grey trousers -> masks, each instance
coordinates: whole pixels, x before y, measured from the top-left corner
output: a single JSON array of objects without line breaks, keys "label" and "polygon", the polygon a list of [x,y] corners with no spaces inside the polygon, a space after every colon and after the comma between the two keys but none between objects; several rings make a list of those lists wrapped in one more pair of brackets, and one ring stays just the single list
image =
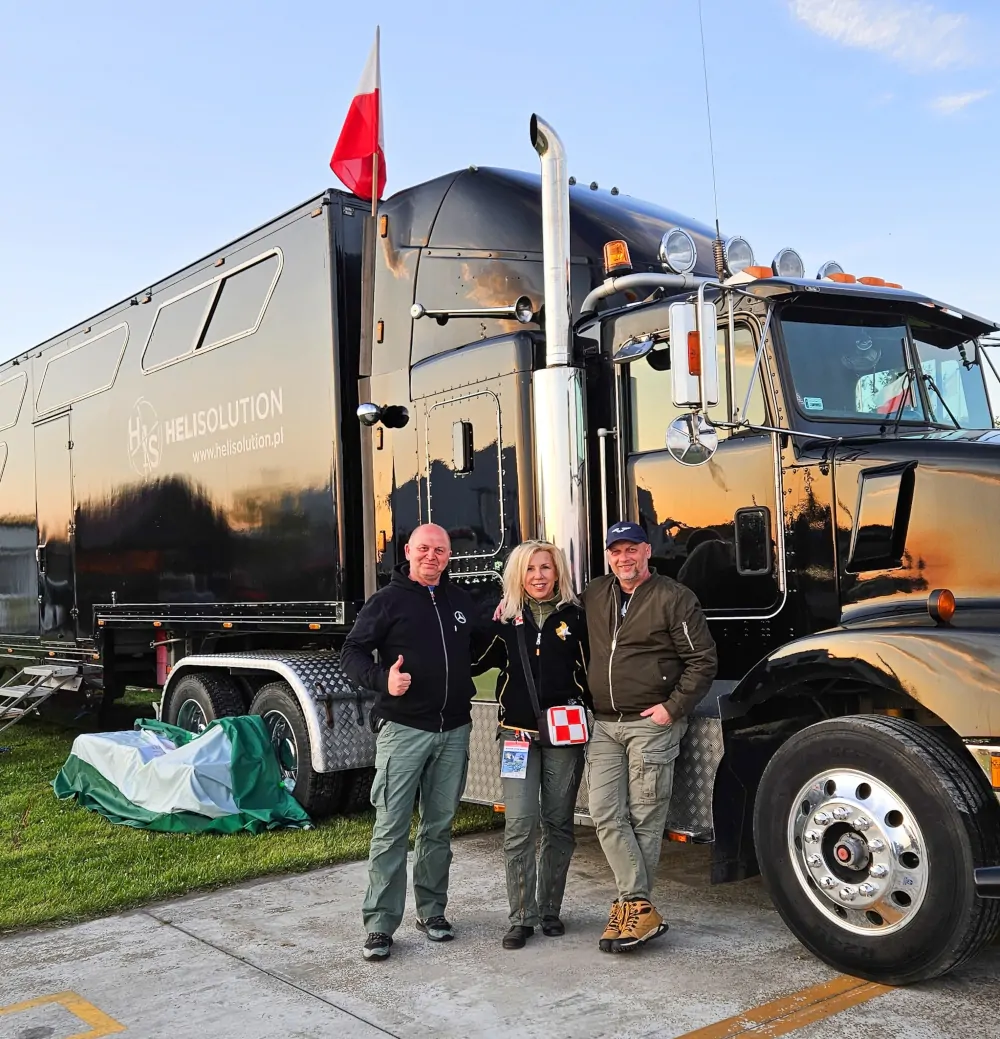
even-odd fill
[{"label": "grey trousers", "polygon": [[405,906],[407,849],[416,795],[419,789],[420,819],[414,848],[413,883],[417,916],[422,919],[445,914],[451,856],[451,825],[467,780],[470,724],[447,732],[428,732],[388,721],[377,735],[376,772],[370,799],[377,812],[370,848],[368,886],[363,905],[365,931],[392,935],[401,923]]},{"label": "grey trousers", "polygon": [[647,719],[628,722],[595,721],[591,740],[587,748],[587,771],[590,811],[603,851],[614,874],[619,898],[623,900],[650,899],[671,798],[674,765],[687,724],[686,718],[667,726],[661,726]]},{"label": "grey trousers", "polygon": [[[523,779],[502,778],[505,813],[504,856],[511,925],[538,926],[545,916],[559,916],[570,862],[575,847],[574,814],[576,799],[583,772],[584,747],[540,747],[532,744],[528,755],[526,775]],[[536,868],[536,842],[540,831],[541,839]]]}]

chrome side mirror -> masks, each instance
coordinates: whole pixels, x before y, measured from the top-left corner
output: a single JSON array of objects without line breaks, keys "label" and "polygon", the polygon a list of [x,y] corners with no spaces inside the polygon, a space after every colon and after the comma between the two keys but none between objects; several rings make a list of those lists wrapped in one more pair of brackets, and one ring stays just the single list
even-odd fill
[{"label": "chrome side mirror", "polygon": [[697,411],[677,417],[669,426],[666,435],[666,448],[673,458],[681,464],[689,466],[698,466],[711,460],[718,447],[718,434],[714,427]]},{"label": "chrome side mirror", "polygon": [[359,405],[356,411],[357,417],[363,425],[371,427],[381,422],[386,428],[404,428],[408,422],[409,416],[408,410],[402,406],[392,405],[380,406],[370,402],[366,402]]}]

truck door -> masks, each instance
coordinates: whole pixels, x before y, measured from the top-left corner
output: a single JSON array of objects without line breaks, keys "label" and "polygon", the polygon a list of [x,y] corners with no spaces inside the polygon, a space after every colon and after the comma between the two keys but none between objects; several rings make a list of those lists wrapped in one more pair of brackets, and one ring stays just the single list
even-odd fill
[{"label": "truck door", "polygon": [[35,474],[36,488],[38,597],[40,630],[43,638],[72,640],[76,638],[77,615],[73,558],[74,516],[70,418],[67,413],[35,426]]},{"label": "truck door", "polygon": [[[765,617],[780,607],[784,583],[780,568],[781,514],[778,487],[780,464],[776,434],[719,430],[719,449],[711,460],[701,465],[683,465],[665,449],[666,428],[679,409],[672,406],[667,344],[623,370],[623,394],[630,427],[627,431],[626,488],[631,510],[650,536],[654,568],[693,588],[710,618],[722,620]],[[721,386],[719,405],[708,410],[710,418],[729,419],[731,399],[742,410],[755,356],[755,332],[749,325],[737,325],[733,344],[735,377],[729,378],[727,331],[720,328],[717,345]],[[766,425],[766,403],[759,373],[747,411],[750,421]]]}]

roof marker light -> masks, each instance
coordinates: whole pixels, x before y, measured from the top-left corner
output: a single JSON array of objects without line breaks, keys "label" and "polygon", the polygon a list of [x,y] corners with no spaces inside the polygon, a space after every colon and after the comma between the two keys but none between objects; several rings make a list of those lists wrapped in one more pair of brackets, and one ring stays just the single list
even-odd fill
[{"label": "roof marker light", "polygon": [[856,284],[857,278],[853,275],[842,271],[831,273],[827,276],[829,280],[839,283],[846,284]]},{"label": "roof marker light", "polygon": [[929,594],[927,602],[927,609],[932,619],[939,624],[949,624],[956,610],[956,602],[954,594],[948,589],[935,589]]},{"label": "roof marker light", "polygon": [[858,278],[858,282],[865,285],[877,287],[884,287],[886,284],[885,280],[877,277],[869,276],[863,276]]},{"label": "roof marker light", "polygon": [[756,279],[761,279],[773,277],[773,272],[770,267],[762,266],[752,266],[745,267],[742,273]]}]

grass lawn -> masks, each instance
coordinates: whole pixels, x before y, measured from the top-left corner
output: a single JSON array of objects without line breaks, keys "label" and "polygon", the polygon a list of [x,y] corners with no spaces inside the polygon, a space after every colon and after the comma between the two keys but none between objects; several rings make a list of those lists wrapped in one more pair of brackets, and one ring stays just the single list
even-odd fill
[{"label": "grass lawn", "polygon": [[[55,798],[50,784],[68,755],[74,736],[80,732],[131,728],[134,717],[152,717],[148,694],[131,692],[109,724],[98,725],[95,717],[77,719],[56,713],[44,720],[26,719],[0,736],[0,802],[0,932],[37,924],[70,921],[106,914],[158,899],[274,873],[295,872],[367,856],[374,813],[325,820],[309,831],[279,831],[258,835],[180,835],[152,833],[110,824],[98,815]],[[454,833],[461,834],[503,825],[490,808],[463,804],[456,817]]]}]

